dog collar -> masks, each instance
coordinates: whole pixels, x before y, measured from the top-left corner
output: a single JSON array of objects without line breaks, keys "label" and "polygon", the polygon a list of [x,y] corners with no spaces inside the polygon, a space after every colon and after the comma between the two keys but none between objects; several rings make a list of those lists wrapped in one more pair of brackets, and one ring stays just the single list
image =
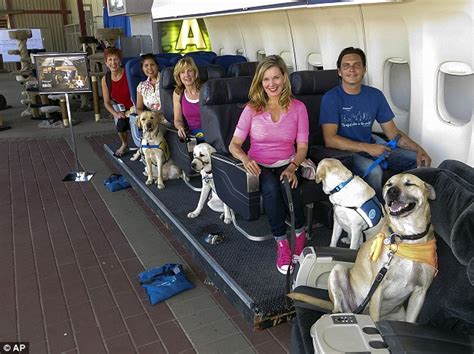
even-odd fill
[{"label": "dog collar", "polygon": [[390,225],[388,227],[389,233],[391,238],[392,236],[400,238],[402,240],[417,240],[422,238],[427,235],[429,230],[431,226],[431,223],[428,223],[427,227],[424,232],[416,234],[410,235],[400,235],[394,232]]},{"label": "dog collar", "polygon": [[146,145],[141,145],[142,148],[160,148],[160,145],[152,145],[144,144]]},{"label": "dog collar", "polygon": [[352,175],[348,180],[344,181],[338,185],[329,192],[331,195],[338,192],[342,189],[349,183],[353,180],[354,176]]}]

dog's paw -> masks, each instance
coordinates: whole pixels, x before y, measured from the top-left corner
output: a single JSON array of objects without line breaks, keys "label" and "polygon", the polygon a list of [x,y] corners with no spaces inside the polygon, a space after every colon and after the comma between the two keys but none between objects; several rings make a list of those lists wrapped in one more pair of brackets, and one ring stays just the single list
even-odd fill
[{"label": "dog's paw", "polygon": [[350,239],[348,237],[344,237],[340,239],[341,242],[345,244],[350,244]]},{"label": "dog's paw", "polygon": [[149,185],[153,184],[153,179],[149,179],[151,178],[147,179],[145,183],[147,184],[145,185]]},{"label": "dog's paw", "polygon": [[225,224],[229,224],[233,221],[232,220],[230,216],[229,217],[225,217],[225,214],[223,213],[220,214],[220,219],[223,220],[223,221]]},{"label": "dog's paw", "polygon": [[161,183],[157,183],[157,188],[160,189],[164,189],[165,187],[164,183],[162,181]]},{"label": "dog's paw", "polygon": [[195,218],[200,215],[199,214],[199,213],[193,211],[193,212],[188,213],[187,216],[189,218]]}]

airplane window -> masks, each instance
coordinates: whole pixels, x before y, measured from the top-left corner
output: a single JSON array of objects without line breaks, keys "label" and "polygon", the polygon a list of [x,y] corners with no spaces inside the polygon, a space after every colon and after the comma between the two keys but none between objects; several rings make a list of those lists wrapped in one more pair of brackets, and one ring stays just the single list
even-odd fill
[{"label": "airplane window", "polygon": [[294,71],[292,53],[287,51],[286,51],[282,52],[281,51],[280,55],[285,62],[286,65],[289,73],[293,72]]},{"label": "airplane window", "polygon": [[461,126],[467,124],[472,120],[473,108],[472,103],[474,95],[474,72],[470,65],[462,62],[445,62],[440,67],[438,72],[437,103],[438,112],[443,120],[451,124]]},{"label": "airplane window", "polygon": [[386,87],[383,88],[389,93],[391,101],[395,107],[406,112],[410,112],[410,96],[411,92],[410,87],[410,68],[408,63],[409,62],[402,58],[389,58],[385,65],[385,70],[387,71],[386,82]]},{"label": "airplane window", "polygon": [[310,53],[308,56],[307,63],[308,61],[308,70],[323,70],[322,58],[321,54],[317,53]]}]

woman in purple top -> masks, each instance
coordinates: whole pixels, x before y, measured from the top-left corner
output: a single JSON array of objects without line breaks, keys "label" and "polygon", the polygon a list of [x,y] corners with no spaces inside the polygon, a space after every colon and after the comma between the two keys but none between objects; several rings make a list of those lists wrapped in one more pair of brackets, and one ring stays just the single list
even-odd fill
[{"label": "woman in purple top", "polygon": [[[280,272],[285,274],[290,266],[293,271],[292,262],[292,255],[286,235],[286,196],[282,180],[286,176],[291,186],[297,233],[294,250],[295,255],[299,255],[304,248],[306,236],[304,228],[304,214],[296,171],[306,156],[308,148],[309,123],[306,108],[303,103],[293,98],[286,66],[282,58],[276,55],[272,55],[262,60],[258,66],[250,88],[249,97],[250,101],[242,113],[229,148],[232,155],[242,161],[248,173],[259,176],[260,188],[263,198],[264,208],[277,244],[277,268]],[[242,146],[248,135],[250,138],[250,147],[248,154],[243,151]]]},{"label": "woman in purple top", "polygon": [[191,57],[184,57],[177,62],[174,71],[174,77],[176,85],[173,95],[174,127],[178,130],[178,137],[185,139],[187,134],[186,125],[190,133],[198,138],[202,138],[201,121],[199,103],[199,96],[201,84],[197,67]]}]

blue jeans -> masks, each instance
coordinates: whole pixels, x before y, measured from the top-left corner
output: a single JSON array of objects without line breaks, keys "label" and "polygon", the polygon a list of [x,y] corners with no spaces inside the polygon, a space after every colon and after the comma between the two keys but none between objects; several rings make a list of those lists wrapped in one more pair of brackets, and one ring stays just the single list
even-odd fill
[{"label": "blue jeans", "polygon": [[[388,168],[397,172],[402,172],[417,167],[416,152],[400,148],[397,148],[390,153],[387,158],[388,164]],[[356,175],[363,176],[369,167],[376,158],[364,153],[354,153],[353,167],[353,171]],[[382,176],[383,172],[381,166],[377,165],[364,180],[374,189],[379,200],[383,201],[382,190]],[[372,137],[376,144],[386,144],[385,140],[379,136],[374,134]]]},{"label": "blue jeans", "polygon": [[[272,234],[276,237],[286,236],[286,226],[285,222],[287,205],[285,187],[280,178],[281,173],[285,170],[288,165],[276,168],[268,168],[260,166],[261,172],[259,177],[260,185],[260,190],[262,194],[265,211],[269,221],[272,232]],[[304,225],[305,221],[304,212],[299,185],[296,189],[291,189],[295,215],[295,225],[296,229],[301,229]]]},{"label": "blue jeans", "polygon": [[135,114],[130,114],[129,118],[130,128],[131,133],[133,141],[137,148],[141,146],[142,135],[142,131],[137,127],[136,123],[138,116]]}]

